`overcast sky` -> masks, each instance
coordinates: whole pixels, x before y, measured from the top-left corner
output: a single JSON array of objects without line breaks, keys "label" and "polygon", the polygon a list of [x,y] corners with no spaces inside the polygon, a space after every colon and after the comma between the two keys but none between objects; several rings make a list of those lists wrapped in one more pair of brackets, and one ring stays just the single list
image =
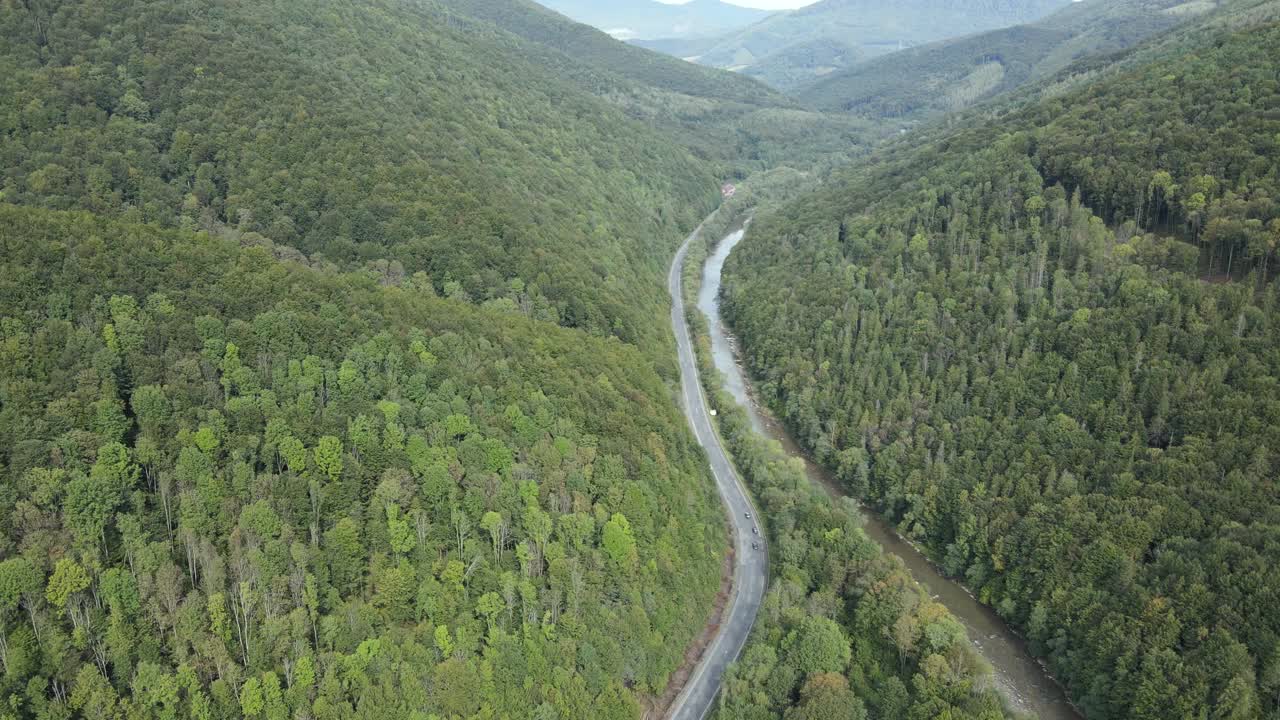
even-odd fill
[{"label": "overcast sky", "polygon": [[[817,0],[723,0],[732,4],[750,7],[769,9],[786,9],[800,7],[811,4]],[[658,0],[670,4],[683,4],[689,0]]]}]

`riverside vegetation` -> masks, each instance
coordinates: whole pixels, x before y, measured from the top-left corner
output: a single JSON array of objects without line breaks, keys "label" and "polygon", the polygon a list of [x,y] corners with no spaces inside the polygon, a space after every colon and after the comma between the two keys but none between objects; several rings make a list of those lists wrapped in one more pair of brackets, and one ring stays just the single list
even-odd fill
[{"label": "riverside vegetation", "polygon": [[[694,302],[708,245],[721,235],[705,231],[686,258],[683,287],[704,387],[716,412],[716,426],[746,484],[756,498],[766,522],[771,562],[771,583],[748,646],[727,677],[714,717],[750,719],[784,717],[788,720],[864,720],[868,718],[948,718],[993,720],[1010,717],[991,681],[990,669],[971,647],[963,626],[942,606],[929,597],[897,559],[887,555],[861,530],[861,509],[850,499],[835,500],[809,480],[799,459],[789,458],[779,445],[756,433],[745,410],[725,391],[711,359],[706,321]],[[724,210],[716,227],[730,228],[734,204]]]},{"label": "riverside vegetation", "polygon": [[[729,265],[727,307],[781,412],[816,454],[1025,633],[1091,717],[1260,717],[1278,712],[1276,452],[1276,87],[1274,2],[1236,0],[1195,27],[992,108],[869,150],[887,128],[873,119],[818,112],[753,80],[647,53],[519,0],[0,0],[0,719],[12,720],[637,718],[664,692],[714,606],[728,541],[712,481],[672,392],[677,373],[662,281],[672,251],[717,202],[720,181],[756,175],[741,196],[768,204]],[[816,495],[725,406],[722,429],[770,516],[776,579],[752,642],[722,694],[722,717],[999,717],[1005,714],[957,624],[860,535],[853,510]]]}]

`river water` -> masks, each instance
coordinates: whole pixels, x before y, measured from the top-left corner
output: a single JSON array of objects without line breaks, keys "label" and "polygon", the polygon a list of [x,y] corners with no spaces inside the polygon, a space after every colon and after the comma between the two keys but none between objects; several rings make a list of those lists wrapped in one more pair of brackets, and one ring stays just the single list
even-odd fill
[{"label": "river water", "polygon": [[[1070,704],[1061,688],[1029,653],[1024,642],[993,610],[977,601],[962,585],[947,578],[918,550],[896,533],[892,526],[878,515],[863,511],[865,532],[888,553],[900,557],[912,575],[929,593],[963,623],[975,648],[993,667],[996,685],[1013,710],[1038,716],[1043,720],[1080,720],[1081,716]],[[748,411],[753,425],[757,431],[781,444],[788,454],[803,459],[808,477],[835,497],[847,495],[833,477],[811,461],[785,428],[766,408],[756,402],[755,393],[740,362],[736,340],[721,321],[719,299],[722,269],[726,258],[743,237],[744,231],[738,230],[725,237],[712,252],[704,267],[697,307],[708,319],[714,362],[724,377],[725,388]]]}]

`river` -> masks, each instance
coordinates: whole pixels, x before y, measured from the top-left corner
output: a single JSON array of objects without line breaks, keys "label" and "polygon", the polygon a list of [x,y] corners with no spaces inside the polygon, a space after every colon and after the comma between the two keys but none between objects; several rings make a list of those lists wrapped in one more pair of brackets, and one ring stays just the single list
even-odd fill
[{"label": "river", "polygon": [[[900,558],[913,576],[930,594],[964,624],[976,649],[992,666],[997,687],[1014,710],[1035,715],[1044,720],[1080,720],[1082,716],[1072,707],[1061,688],[1029,653],[1023,640],[990,608],[977,601],[962,585],[943,576],[925,556],[903,538],[880,515],[863,511],[865,532],[888,553]],[[810,460],[781,423],[759,403],[740,361],[736,340],[721,321],[719,298],[724,261],[744,235],[743,229],[726,236],[715,248],[705,264],[697,307],[708,319],[714,362],[725,378],[725,387],[749,413],[753,425],[758,432],[779,442],[788,453],[803,459],[808,477],[834,496],[842,497],[846,495],[834,478]]]}]

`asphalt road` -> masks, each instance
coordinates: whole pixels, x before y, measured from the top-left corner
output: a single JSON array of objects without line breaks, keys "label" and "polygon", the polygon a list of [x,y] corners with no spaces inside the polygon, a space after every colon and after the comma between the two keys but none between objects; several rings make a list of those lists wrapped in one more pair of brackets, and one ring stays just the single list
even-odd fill
[{"label": "asphalt road", "polygon": [[751,542],[756,541],[766,548],[763,536],[753,534],[756,512],[713,427],[698,375],[695,355],[686,321],[682,287],[682,272],[688,248],[699,234],[696,230],[684,243],[674,258],[668,280],[672,301],[671,321],[677,342],[681,379],[683,408],[697,439],[705,450],[721,497],[731,518],[737,557],[733,570],[733,593],[719,629],[668,714],[672,720],[700,720],[709,714],[720,688],[724,671],[738,657],[748,638],[766,589],[768,565],[767,550],[751,550]]}]

